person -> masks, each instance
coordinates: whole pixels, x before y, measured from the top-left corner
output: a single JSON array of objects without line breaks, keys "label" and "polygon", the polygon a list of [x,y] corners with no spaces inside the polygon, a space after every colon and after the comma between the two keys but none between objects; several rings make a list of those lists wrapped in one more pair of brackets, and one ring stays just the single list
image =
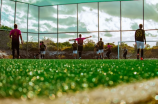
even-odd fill
[{"label": "person", "polygon": [[97,55],[97,59],[101,58],[100,57],[99,48],[98,42],[95,46],[94,50]]},{"label": "person", "polygon": [[46,48],[46,47],[43,41],[42,40],[40,47],[41,55],[41,59],[44,59]]},{"label": "person", "polygon": [[[40,52],[34,54],[34,58],[36,59],[40,54],[42,52],[38,51]],[[42,43],[42,42],[41,40],[40,43],[40,47]]]},{"label": "person", "polygon": [[82,36],[83,35],[79,34],[79,38],[73,39],[69,39],[69,41],[74,40],[76,40],[78,43],[78,49],[79,55],[79,59],[81,59],[83,48],[83,40],[84,40],[93,36],[82,38]]},{"label": "person", "polygon": [[127,51],[126,47],[124,47],[123,54],[123,56],[126,60]]},{"label": "person", "polygon": [[18,27],[17,24],[14,24],[14,28],[15,29],[11,30],[10,34],[10,38],[12,38],[12,51],[13,59],[15,59],[15,48],[17,51],[17,59],[19,59],[20,58],[19,53],[19,43],[20,45],[19,36],[21,40],[21,44],[23,44],[23,42],[21,32],[18,28],[17,30]]},{"label": "person", "polygon": [[145,32],[143,28],[142,30],[143,26],[142,24],[139,24],[139,30],[138,28],[135,32],[135,43],[137,46],[137,59],[139,59],[139,52],[141,49],[141,60],[145,59],[143,57],[144,41],[145,41],[145,46],[146,44]]},{"label": "person", "polygon": [[103,43],[102,39],[101,37],[99,43],[98,41],[99,48],[100,58],[104,59],[103,55],[104,51],[104,41]]},{"label": "person", "polygon": [[111,47],[114,47],[108,43],[107,50],[108,50],[106,54],[107,58],[110,59]]},{"label": "person", "polygon": [[72,43],[73,49],[73,54],[75,60],[77,57],[77,50],[78,44],[77,44],[75,39],[73,45]]}]

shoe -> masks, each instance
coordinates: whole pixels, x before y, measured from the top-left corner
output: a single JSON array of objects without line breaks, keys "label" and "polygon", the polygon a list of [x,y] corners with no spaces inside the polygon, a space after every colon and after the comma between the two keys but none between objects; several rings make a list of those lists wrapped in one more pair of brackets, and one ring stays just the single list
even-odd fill
[{"label": "shoe", "polygon": [[137,59],[139,59],[139,54],[137,54]]},{"label": "shoe", "polygon": [[145,60],[142,58],[141,56],[141,60]]}]

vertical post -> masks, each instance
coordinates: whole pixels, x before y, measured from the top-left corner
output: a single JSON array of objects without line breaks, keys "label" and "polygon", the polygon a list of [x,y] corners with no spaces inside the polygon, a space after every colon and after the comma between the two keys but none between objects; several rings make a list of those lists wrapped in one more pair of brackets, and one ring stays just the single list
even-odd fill
[{"label": "vertical post", "polygon": [[14,19],[14,25],[16,22],[16,6],[17,2],[15,0],[15,8]]},{"label": "vertical post", "polygon": [[143,1],[143,30],[144,28],[144,0]]},{"label": "vertical post", "polygon": [[58,4],[57,7],[57,57],[58,55],[59,48],[58,39],[58,18],[59,20],[58,11]]},{"label": "vertical post", "polygon": [[77,39],[78,37],[78,3],[77,5]]},{"label": "vertical post", "polygon": [[99,32],[99,1],[98,3],[98,42],[100,37]]},{"label": "vertical post", "polygon": [[28,57],[28,25],[29,13],[29,5],[28,3],[28,7],[27,18],[27,59]]},{"label": "vertical post", "polygon": [[119,58],[119,41],[118,43],[118,60]]},{"label": "vertical post", "polygon": [[[121,7],[122,9],[122,3],[121,5],[122,2],[120,0],[120,45],[122,45],[122,12]],[[118,58],[119,60],[119,55],[120,53],[118,48],[118,50]],[[119,43],[117,44],[119,45]],[[119,46],[117,47],[119,48]]]},{"label": "vertical post", "polygon": [[120,41],[122,41],[122,13],[121,8],[122,4],[121,6],[121,0],[120,2]]},{"label": "vertical post", "polygon": [[2,8],[2,0],[1,1],[0,12],[0,28],[1,26],[1,20]]},{"label": "vertical post", "polygon": [[[78,3],[77,5],[77,39],[78,37]],[[77,49],[77,58],[79,58],[78,53],[78,46]]]},{"label": "vertical post", "polygon": [[38,48],[40,48],[39,41],[39,37],[40,25],[40,7],[38,7],[38,46],[39,44]]}]

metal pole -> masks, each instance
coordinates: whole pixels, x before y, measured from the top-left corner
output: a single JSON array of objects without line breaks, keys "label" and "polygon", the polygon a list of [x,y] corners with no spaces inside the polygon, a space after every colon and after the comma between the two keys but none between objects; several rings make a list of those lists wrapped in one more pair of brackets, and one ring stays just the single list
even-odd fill
[{"label": "metal pole", "polygon": [[[122,44],[122,10],[121,10],[122,5],[121,5],[121,1],[120,1],[120,46]],[[118,59],[119,59],[119,54],[120,54],[119,49],[118,49]],[[119,45],[119,44],[118,45]],[[118,47],[119,48],[119,47]]]},{"label": "metal pole", "polygon": [[57,6],[57,55],[58,57],[58,52],[59,48],[58,43],[58,18],[59,20],[58,13],[58,4]]},{"label": "metal pole", "polygon": [[143,30],[144,28],[144,0],[143,1]]},{"label": "metal pole", "polygon": [[122,41],[122,13],[121,8],[122,4],[121,6],[121,0],[120,2],[120,41]]},{"label": "metal pole", "polygon": [[1,20],[2,8],[2,0],[1,1],[0,12],[0,28],[1,26]]},{"label": "metal pole", "polygon": [[118,60],[119,58],[119,41],[118,43]]},{"label": "metal pole", "polygon": [[39,30],[40,26],[40,7],[38,7],[38,46],[39,44],[38,48],[40,48],[39,41],[39,34],[40,28]]},{"label": "metal pole", "polygon": [[98,42],[100,37],[99,32],[99,1],[98,3]]},{"label": "metal pole", "polygon": [[16,22],[16,4],[17,4],[15,0],[15,8],[14,19],[14,25]]},{"label": "metal pole", "polygon": [[28,3],[28,7],[27,18],[27,59],[28,57],[28,25],[29,13],[29,5]]},{"label": "metal pole", "polygon": [[78,37],[78,3],[77,5],[77,39]]},{"label": "metal pole", "polygon": [[[78,37],[78,3],[77,5],[77,39]],[[78,46],[77,49],[77,58],[79,58],[78,53]]]}]

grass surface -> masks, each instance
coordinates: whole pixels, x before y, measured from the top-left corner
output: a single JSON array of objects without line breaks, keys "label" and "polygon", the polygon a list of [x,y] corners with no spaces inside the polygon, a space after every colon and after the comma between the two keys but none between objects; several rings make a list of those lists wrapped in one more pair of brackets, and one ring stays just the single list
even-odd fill
[{"label": "grass surface", "polygon": [[44,97],[52,99],[62,96],[63,93],[82,91],[86,89],[89,89],[94,88],[98,86],[109,87],[115,86],[123,83],[127,83],[139,81],[144,79],[148,79],[157,77],[158,75],[158,61],[156,60],[142,60],[144,61],[138,60],[2,60],[4,59],[0,60],[0,98],[7,98],[5,97],[18,98],[27,99],[27,98],[31,99],[35,97]]}]

